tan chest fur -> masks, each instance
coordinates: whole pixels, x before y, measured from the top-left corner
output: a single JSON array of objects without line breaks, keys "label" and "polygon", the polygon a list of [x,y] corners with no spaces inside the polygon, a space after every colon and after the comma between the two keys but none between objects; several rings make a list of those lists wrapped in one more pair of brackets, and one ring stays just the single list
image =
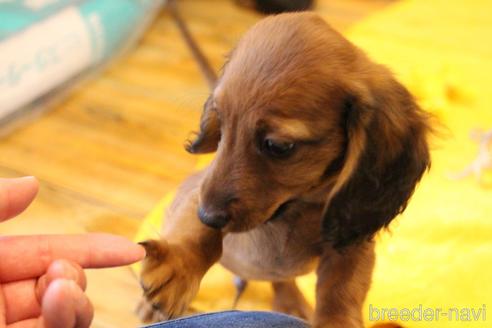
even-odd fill
[{"label": "tan chest fur", "polygon": [[223,241],[223,253],[220,262],[224,267],[246,280],[263,280],[274,281],[287,280],[310,272],[316,268],[320,251],[320,242],[321,214],[322,208],[318,205],[301,205],[295,207],[295,212],[287,211],[284,215],[262,225],[250,231],[243,233],[228,234]]}]

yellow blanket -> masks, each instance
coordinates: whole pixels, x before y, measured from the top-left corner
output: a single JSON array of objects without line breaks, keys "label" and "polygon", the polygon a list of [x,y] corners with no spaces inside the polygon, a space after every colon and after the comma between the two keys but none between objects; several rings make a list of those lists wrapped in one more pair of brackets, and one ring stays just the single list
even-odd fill
[{"label": "yellow blanket", "polygon": [[[492,327],[492,181],[490,171],[485,172],[480,183],[472,176],[458,180],[449,178],[452,174],[461,171],[474,160],[478,152],[478,144],[470,138],[470,132],[475,128],[492,129],[492,0],[409,0],[399,2],[356,26],[348,33],[348,37],[378,62],[386,63],[416,96],[425,109],[436,114],[448,129],[443,138],[434,141],[432,170],[423,180],[404,214],[391,225],[391,233],[382,233],[378,238],[378,257],[371,290],[364,309],[368,327],[384,315],[386,320],[395,319],[405,327]],[[198,309],[207,311],[227,309],[231,306],[234,294],[231,275],[217,265],[207,275],[194,305]],[[239,309],[269,309],[271,294],[269,284],[253,282],[239,303]],[[157,236],[164,209],[173,197],[169,193],[146,220],[136,239],[140,240]],[[309,301],[313,301],[315,276],[311,274],[298,280]]]}]

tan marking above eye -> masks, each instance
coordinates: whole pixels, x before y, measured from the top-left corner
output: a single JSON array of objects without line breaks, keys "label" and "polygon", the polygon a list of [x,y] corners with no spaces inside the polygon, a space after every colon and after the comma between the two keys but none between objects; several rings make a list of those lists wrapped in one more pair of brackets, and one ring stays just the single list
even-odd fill
[{"label": "tan marking above eye", "polygon": [[308,126],[305,122],[295,119],[276,119],[273,123],[276,130],[272,135],[273,135],[293,140],[301,140],[310,139],[313,135]]}]

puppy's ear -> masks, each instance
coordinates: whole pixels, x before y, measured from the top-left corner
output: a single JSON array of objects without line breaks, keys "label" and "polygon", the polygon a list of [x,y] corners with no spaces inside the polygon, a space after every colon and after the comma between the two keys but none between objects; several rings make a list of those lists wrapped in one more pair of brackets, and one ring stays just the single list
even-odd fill
[{"label": "puppy's ear", "polygon": [[211,97],[209,97],[205,103],[203,111],[201,116],[200,127],[200,131],[196,135],[195,140],[188,140],[185,146],[186,150],[190,153],[196,154],[203,153],[208,153],[216,151],[219,142],[221,137],[220,130],[220,121],[218,117],[217,113],[214,109]]},{"label": "puppy's ear", "polygon": [[332,243],[335,248],[340,249],[351,244],[371,239],[378,230],[388,225],[394,217],[404,211],[417,183],[430,164],[428,146],[426,137],[430,129],[428,116],[417,105],[407,90],[387,73],[387,78],[369,81],[352,89],[344,105],[347,142],[345,160],[336,183],[329,197],[323,221],[323,231],[325,239]]}]

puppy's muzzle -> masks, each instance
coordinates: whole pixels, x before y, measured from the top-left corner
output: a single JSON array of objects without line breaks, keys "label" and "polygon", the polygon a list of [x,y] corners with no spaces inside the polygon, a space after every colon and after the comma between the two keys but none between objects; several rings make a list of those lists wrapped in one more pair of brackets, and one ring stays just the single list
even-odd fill
[{"label": "puppy's muzzle", "polygon": [[219,210],[206,210],[202,207],[199,207],[198,216],[202,223],[214,229],[221,229],[225,227],[230,221],[230,217],[227,212]]}]

